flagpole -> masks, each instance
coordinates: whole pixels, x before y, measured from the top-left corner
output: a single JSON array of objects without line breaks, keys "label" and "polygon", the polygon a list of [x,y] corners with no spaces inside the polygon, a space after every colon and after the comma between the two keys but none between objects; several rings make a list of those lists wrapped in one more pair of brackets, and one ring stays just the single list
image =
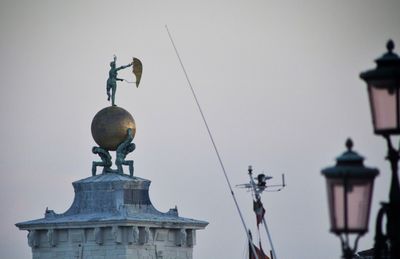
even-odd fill
[{"label": "flagpole", "polygon": [[181,59],[178,51],[175,45],[174,41],[170,32],[167,25],[165,25],[166,30],[176,54],[181,66],[186,78],[189,87],[191,91],[196,103],[206,128],[216,154],[229,189],[237,210],[241,220],[249,242],[250,242],[252,251],[255,257],[255,259],[259,259],[256,250],[248,232],[248,229],[245,222],[241,211],[233,190],[229,179],[223,163],[214,140],[207,122],[199,102],[186,71],[186,70]]},{"label": "flagpole", "polygon": [[[260,201],[261,205],[261,197],[259,192],[257,191],[256,184],[253,179],[252,174],[253,169],[251,168],[253,167],[249,166],[248,171],[249,172],[250,182],[253,189],[256,200],[256,201]],[[265,214],[263,214],[262,220],[268,237],[274,259],[278,259],[276,255],[272,240],[267,224],[265,218]],[[262,207],[263,209],[263,206]]]},{"label": "flagpole", "polygon": [[273,245],[271,236],[269,231],[267,225],[265,218],[265,216],[263,216],[263,223],[266,230],[267,234],[270,244],[273,256],[274,259],[278,259],[277,258],[274,247]]}]

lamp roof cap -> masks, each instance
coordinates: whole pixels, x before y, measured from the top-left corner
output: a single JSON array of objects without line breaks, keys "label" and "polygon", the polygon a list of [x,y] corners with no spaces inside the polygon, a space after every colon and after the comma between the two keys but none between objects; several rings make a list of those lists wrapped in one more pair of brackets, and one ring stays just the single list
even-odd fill
[{"label": "lamp roof cap", "polygon": [[322,174],[323,174],[327,177],[331,178],[348,177],[361,178],[365,178],[374,177],[380,173],[376,168],[365,167],[363,163],[364,158],[356,152],[352,150],[353,146],[353,142],[349,137],[346,142],[347,152],[346,150],[343,154],[336,158],[337,162],[335,166],[329,167],[322,170]]},{"label": "lamp roof cap", "polygon": [[386,44],[387,52],[382,55],[382,56],[375,60],[377,67],[374,69],[369,70],[361,73],[360,76],[363,80],[367,81],[372,80],[377,80],[400,79],[400,57],[393,51],[395,47],[394,41],[390,39]]}]

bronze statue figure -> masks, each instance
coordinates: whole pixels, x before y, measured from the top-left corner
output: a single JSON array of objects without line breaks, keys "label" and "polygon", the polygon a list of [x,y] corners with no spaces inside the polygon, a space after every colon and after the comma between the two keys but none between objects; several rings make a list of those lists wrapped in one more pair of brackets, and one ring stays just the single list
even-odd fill
[{"label": "bronze statue figure", "polygon": [[93,161],[92,166],[92,176],[96,176],[96,168],[101,165],[103,168],[102,174],[109,173],[114,173],[123,174],[123,165],[129,165],[129,170],[130,176],[133,177],[134,168],[133,165],[133,160],[125,160],[126,156],[130,153],[135,150],[136,144],[132,143],[133,137],[133,132],[132,128],[127,128],[127,134],[126,139],[120,144],[118,146],[116,150],[116,157],[115,162],[117,169],[111,169],[112,163],[112,158],[108,150],[100,147],[93,147],[92,150],[93,153],[99,155],[101,161]]},{"label": "bronze statue figure", "polygon": [[100,147],[94,147],[93,146],[92,151],[94,154],[98,154],[100,158],[102,161],[101,162],[97,162],[93,161],[92,166],[92,176],[95,176],[96,174],[96,170],[97,166],[102,166],[103,168],[103,173],[107,173],[112,172],[111,165],[112,167],[112,162],[111,160],[112,158],[108,151]]},{"label": "bronze statue figure", "polygon": [[116,156],[115,165],[116,163],[118,173],[123,174],[123,169],[122,165],[128,165],[129,167],[130,176],[133,177],[133,160],[125,160],[126,156],[130,153],[135,150],[135,146],[136,147],[134,143],[132,143],[133,137],[131,128],[127,128],[127,136],[124,142],[121,143],[118,147],[116,151]]},{"label": "bronze statue figure", "polygon": [[[107,99],[109,102],[111,97],[112,106],[115,106],[115,97],[117,86],[117,81],[123,81],[123,79],[118,78],[118,71],[122,69],[124,69],[133,65],[133,61],[129,64],[124,66],[116,67],[116,56],[114,56],[114,60],[110,63],[109,77],[107,80],[107,93],[108,99]],[[111,89],[111,93],[110,95],[110,91]]]},{"label": "bronze statue figure", "polygon": [[[115,101],[115,97],[117,85],[117,81],[125,81],[128,83],[135,83],[138,88],[139,85],[143,69],[141,61],[137,58],[133,58],[131,63],[127,65],[118,67],[116,65],[116,55],[110,64],[109,76],[107,80],[106,90],[107,90],[108,101],[111,101],[112,105],[103,109],[96,114],[92,121],[91,129],[93,138],[98,145],[92,148],[92,153],[99,155],[101,161],[93,161],[92,166],[92,175],[96,177],[96,171],[98,166],[103,167],[103,174],[109,173],[124,174],[123,169],[123,165],[129,166],[129,172],[131,177],[133,177],[133,160],[126,160],[126,156],[130,153],[135,150],[135,145],[132,141],[135,135],[136,127],[135,122],[131,114],[122,108],[116,106]],[[136,82],[130,82],[124,79],[118,78],[118,71],[132,66],[132,71],[136,78]],[[116,169],[112,169],[112,158],[109,151],[116,151],[116,156],[115,161]]]}]

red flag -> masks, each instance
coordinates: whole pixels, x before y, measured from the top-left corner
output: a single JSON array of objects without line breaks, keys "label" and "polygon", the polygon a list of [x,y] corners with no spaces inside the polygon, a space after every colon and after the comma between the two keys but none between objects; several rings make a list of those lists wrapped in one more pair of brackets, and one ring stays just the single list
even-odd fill
[{"label": "red flag", "polygon": [[[264,252],[262,249],[261,244],[260,242],[260,248],[256,247],[253,243],[253,245],[257,255],[258,259],[270,259]],[[252,248],[250,242],[249,245],[249,259],[256,259],[256,257],[254,256]]]},{"label": "red flag", "polygon": [[265,214],[265,210],[262,203],[260,199],[257,199],[259,200],[253,202],[253,208],[256,215],[257,225],[258,228],[259,226],[259,225],[262,221]]}]

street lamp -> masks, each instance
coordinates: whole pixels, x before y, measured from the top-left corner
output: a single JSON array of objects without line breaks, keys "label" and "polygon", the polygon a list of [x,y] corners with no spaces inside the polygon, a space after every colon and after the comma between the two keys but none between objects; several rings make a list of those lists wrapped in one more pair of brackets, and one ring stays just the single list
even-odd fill
[{"label": "street lamp", "polygon": [[[400,58],[393,50],[395,46],[393,41],[389,40],[387,44],[387,52],[381,57],[376,60],[377,68],[361,73],[360,76],[367,84],[374,129],[375,134],[381,135],[386,139],[388,147],[388,153],[387,158],[391,165],[392,176],[389,197],[389,203],[382,203],[382,207],[378,213],[376,231],[374,250],[374,258],[382,258],[387,255],[392,259],[400,259],[400,190],[398,174],[398,163],[400,158],[399,151],[394,148],[391,141],[391,136],[400,134]],[[382,234],[382,221],[385,214],[387,218],[386,234]]]},{"label": "street lamp", "polygon": [[[335,166],[329,167],[322,170],[322,174],[326,177],[328,199],[331,227],[331,231],[340,237],[342,248],[343,258],[348,259],[352,259],[355,251],[356,251],[359,238],[368,231],[368,225],[370,208],[373,189],[374,178],[379,174],[378,169],[365,167],[363,163],[364,158],[352,150],[353,144],[351,138],[346,141],[347,151],[336,159],[337,162]],[[349,234],[356,234],[353,248],[350,247],[349,240]]]}]

